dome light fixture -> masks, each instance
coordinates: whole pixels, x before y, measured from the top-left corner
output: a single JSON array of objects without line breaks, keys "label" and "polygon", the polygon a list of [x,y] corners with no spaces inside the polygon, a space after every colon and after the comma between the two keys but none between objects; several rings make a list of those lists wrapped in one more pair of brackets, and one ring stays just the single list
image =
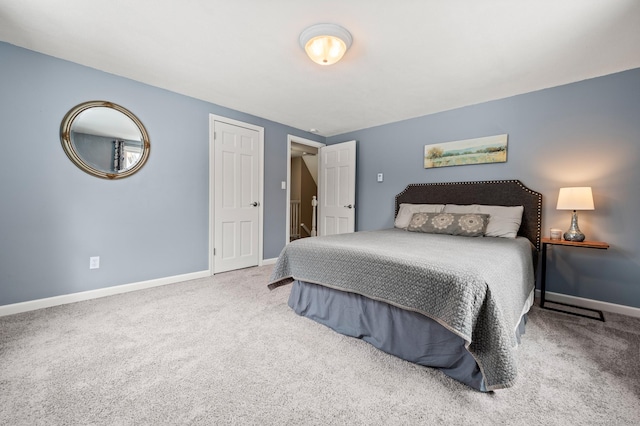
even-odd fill
[{"label": "dome light fixture", "polygon": [[307,28],[300,34],[299,41],[302,48],[304,49],[311,60],[321,65],[332,65],[339,61],[350,47],[352,43],[352,36],[347,30],[340,26],[335,24],[323,23],[325,24],[317,24]]}]

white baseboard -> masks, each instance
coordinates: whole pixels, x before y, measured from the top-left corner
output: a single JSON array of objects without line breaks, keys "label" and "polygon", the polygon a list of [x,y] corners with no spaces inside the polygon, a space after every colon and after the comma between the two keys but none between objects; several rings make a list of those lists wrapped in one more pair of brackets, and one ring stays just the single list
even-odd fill
[{"label": "white baseboard", "polygon": [[[640,318],[640,308],[616,304],[594,300],[557,293],[551,292],[546,292],[546,300],[550,302],[556,302],[572,304],[581,307],[593,309]],[[536,297],[540,298],[540,291],[536,289]]]},{"label": "white baseboard", "polygon": [[191,273],[138,282],[75,293],[47,298],[0,306],[0,316],[4,316],[45,308],[71,303],[140,290],[185,281],[201,278],[209,277],[211,273],[207,270],[198,272]]},{"label": "white baseboard", "polygon": [[[4,316],[71,303],[139,290],[191,280],[210,276],[209,270],[202,271],[121,285],[41,299],[0,306],[0,316]],[[578,306],[640,318],[640,308],[621,305],[546,291],[546,300],[572,304]],[[277,258],[263,260],[262,265],[276,264]],[[536,289],[536,297],[540,298],[540,291]]]},{"label": "white baseboard", "polygon": [[269,259],[263,259],[262,264],[263,265],[268,265],[275,264],[277,260],[277,258],[273,258]]}]

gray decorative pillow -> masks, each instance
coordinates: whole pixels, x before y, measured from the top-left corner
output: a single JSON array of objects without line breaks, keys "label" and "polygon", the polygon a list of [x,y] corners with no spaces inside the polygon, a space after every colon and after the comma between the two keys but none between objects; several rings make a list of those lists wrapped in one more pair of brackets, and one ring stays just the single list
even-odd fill
[{"label": "gray decorative pillow", "polygon": [[407,229],[412,232],[417,232],[441,234],[456,235],[475,237],[484,235],[488,224],[490,215],[486,214],[472,213],[414,213]]}]

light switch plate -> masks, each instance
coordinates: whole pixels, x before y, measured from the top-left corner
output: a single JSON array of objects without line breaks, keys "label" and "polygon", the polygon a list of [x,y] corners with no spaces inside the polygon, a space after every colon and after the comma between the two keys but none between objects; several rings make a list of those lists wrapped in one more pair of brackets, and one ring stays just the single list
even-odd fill
[{"label": "light switch plate", "polygon": [[90,257],[90,261],[89,268],[92,269],[98,269],[100,266],[100,257],[98,256],[93,256],[95,257]]},{"label": "light switch plate", "polygon": [[377,182],[383,182],[383,173],[378,173],[377,176]]}]

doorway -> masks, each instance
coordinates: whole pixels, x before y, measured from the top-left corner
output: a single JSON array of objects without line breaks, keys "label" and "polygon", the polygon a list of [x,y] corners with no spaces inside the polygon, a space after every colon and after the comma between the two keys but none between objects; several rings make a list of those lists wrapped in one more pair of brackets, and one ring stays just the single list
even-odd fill
[{"label": "doorway", "polygon": [[[288,135],[287,181],[286,214],[286,243],[301,238],[309,237],[315,233],[319,235],[317,226],[314,227],[312,202],[314,195],[317,200],[318,177],[318,149],[325,146],[325,144],[294,136]],[[318,216],[316,212],[316,222]]]}]

